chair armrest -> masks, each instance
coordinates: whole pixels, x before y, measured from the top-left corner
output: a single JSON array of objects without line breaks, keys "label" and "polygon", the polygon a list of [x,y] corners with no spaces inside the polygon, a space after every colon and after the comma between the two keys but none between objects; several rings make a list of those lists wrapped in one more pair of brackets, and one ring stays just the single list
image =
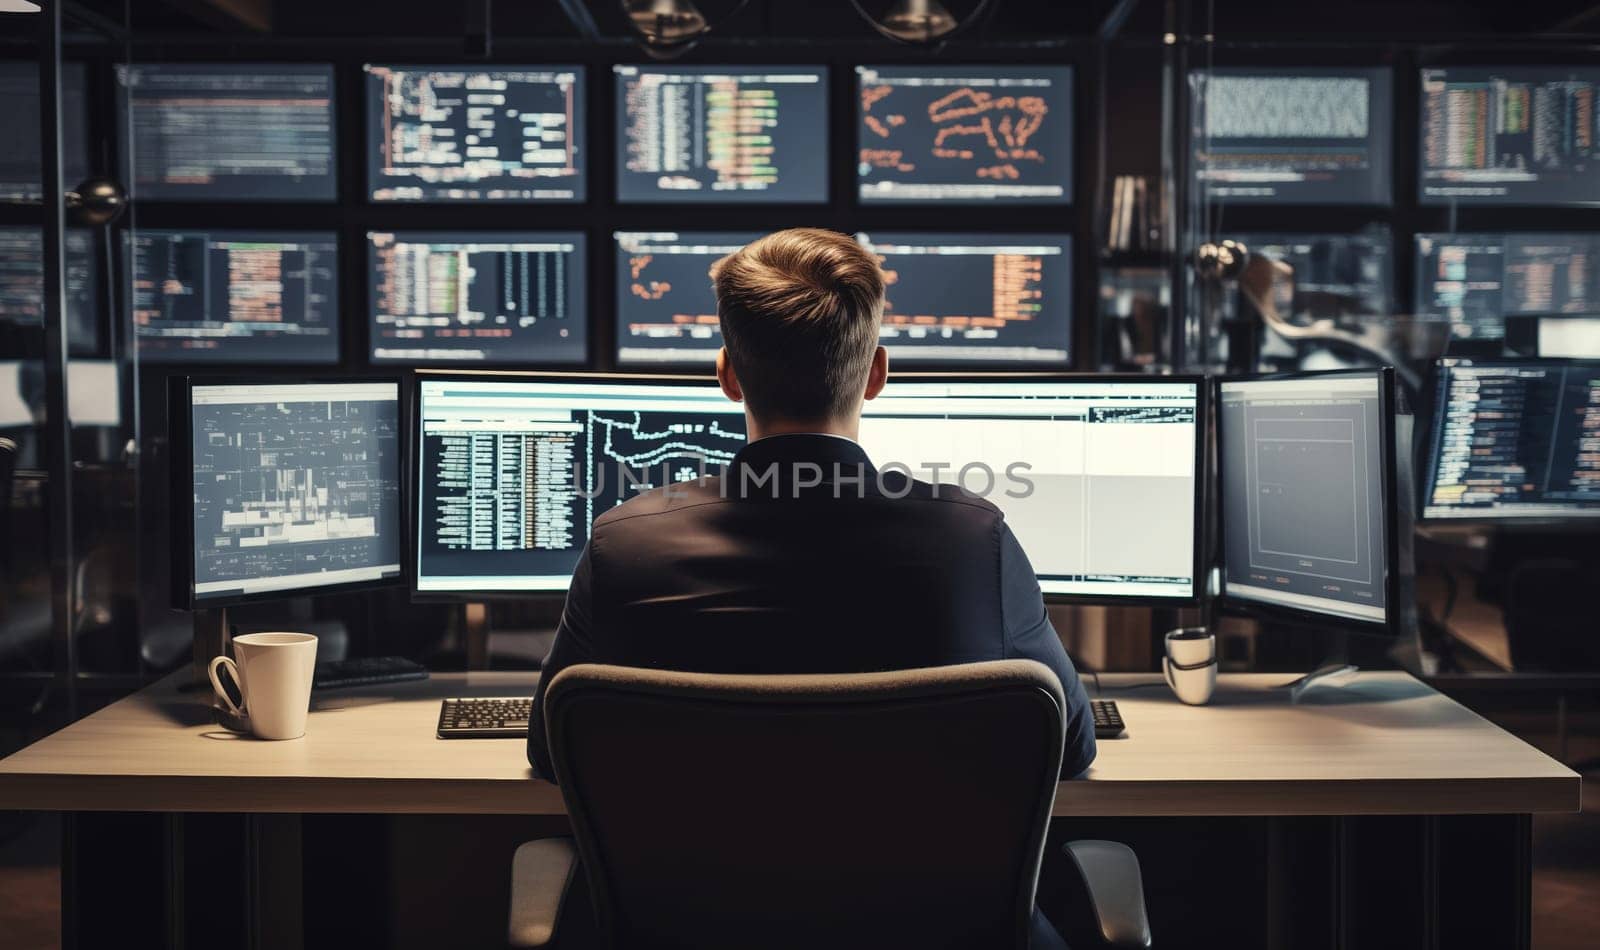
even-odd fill
[{"label": "chair armrest", "polygon": [[513,856],[508,940],[513,947],[544,947],[553,939],[564,897],[577,869],[578,857],[570,838],[550,838],[522,843]]},{"label": "chair armrest", "polygon": [[1074,862],[1085,884],[1102,937],[1110,946],[1120,948],[1148,948],[1151,944],[1151,936],[1143,893],[1141,872],[1137,857],[1131,849],[1117,842],[1094,840],[1069,842],[1063,850]]}]

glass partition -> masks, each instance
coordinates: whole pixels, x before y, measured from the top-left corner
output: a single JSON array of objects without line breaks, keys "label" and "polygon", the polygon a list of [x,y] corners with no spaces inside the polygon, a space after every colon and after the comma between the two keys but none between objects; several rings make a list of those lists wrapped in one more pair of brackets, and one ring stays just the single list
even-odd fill
[{"label": "glass partition", "polygon": [[115,18],[46,2],[38,12],[0,14],[0,102],[6,133],[0,148],[0,699],[3,752],[100,704],[147,679],[138,620],[140,580],[135,541],[139,534],[137,354],[131,346],[126,307],[126,277],[118,247],[134,226],[115,160],[123,133],[116,70],[127,63],[129,49],[126,25]]}]

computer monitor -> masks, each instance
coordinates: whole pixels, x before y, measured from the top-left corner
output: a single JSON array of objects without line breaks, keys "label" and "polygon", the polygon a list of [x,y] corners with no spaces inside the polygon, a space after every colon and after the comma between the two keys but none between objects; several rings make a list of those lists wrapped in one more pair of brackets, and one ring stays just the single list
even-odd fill
[{"label": "computer monitor", "polygon": [[1424,204],[1460,204],[1570,206],[1600,204],[1600,149],[1595,132],[1600,67],[1524,66],[1427,68],[1421,71],[1419,174],[1419,199]]},{"label": "computer monitor", "polygon": [[913,364],[982,363],[1066,365],[1070,355],[1073,310],[1071,238],[1064,234],[980,234],[873,232],[856,235],[859,242],[878,257],[887,279],[887,300],[880,337],[892,359]]},{"label": "computer monitor", "polygon": [[1066,203],[1072,200],[1073,94],[1071,66],[950,65],[934,66],[857,66],[858,141],[857,188],[860,201],[1017,204]]},{"label": "computer monitor", "polygon": [[1389,628],[1398,609],[1394,589],[1398,580],[1392,375],[1388,370],[1327,373],[1219,381],[1216,419],[1223,600],[1230,605],[1377,630]]},{"label": "computer monitor", "polygon": [[[1196,378],[898,377],[866,409],[860,440],[880,468],[961,484],[1003,508],[1048,594],[1116,602],[1184,602],[1196,598],[1201,387]],[[643,490],[719,472],[746,442],[744,413],[707,378],[646,376],[451,377],[424,373],[417,385],[417,408],[415,588],[419,596],[472,598],[566,589],[595,517]]]},{"label": "computer monitor", "polygon": [[1459,339],[1498,341],[1504,339],[1506,316],[1600,312],[1600,235],[1581,233],[1438,233],[1416,235],[1415,247],[1416,269],[1414,312],[1452,323],[1452,334]]},{"label": "computer monitor", "polygon": [[1203,445],[1203,391],[1198,377],[1147,377],[1021,375],[984,377],[892,377],[882,395],[866,404],[860,431],[861,443],[878,466],[903,465],[921,480],[958,484],[998,505],[1033,565],[1044,593],[1068,598],[1111,603],[1188,601],[1197,597],[1200,470]]},{"label": "computer monitor", "polygon": [[226,230],[165,230],[137,228],[132,235],[132,302],[134,327],[141,358],[157,363],[330,364],[339,360],[338,250],[336,233]]},{"label": "computer monitor", "polygon": [[616,247],[616,332],[618,365],[695,364],[711,365],[722,343],[710,268],[718,260],[760,236],[760,232],[618,232],[614,235]]},{"label": "computer monitor", "polygon": [[365,74],[368,141],[367,155],[368,195],[374,202],[445,202],[468,201],[513,202],[573,202],[585,200],[584,71],[581,66],[436,66],[367,64]]},{"label": "computer monitor", "polygon": [[131,151],[125,156],[132,169],[133,198],[149,200],[246,201],[330,201],[336,198],[336,158],[333,66],[324,64],[168,64],[136,64],[125,68],[132,119]]},{"label": "computer monitor", "polygon": [[689,66],[617,65],[616,149],[617,200],[621,202],[674,202],[819,203],[827,201],[828,134],[827,107],[828,70],[821,66]]},{"label": "computer monitor", "polygon": [[520,364],[583,364],[587,357],[586,251],[584,234],[577,232],[369,232],[370,355],[374,362]]},{"label": "computer monitor", "polygon": [[1509,524],[1580,522],[1593,525],[1600,516],[1600,367],[1600,362],[1547,360],[1487,361],[1447,359],[1437,362],[1422,504],[1423,519],[1445,522],[1479,521]]},{"label": "computer monitor", "polygon": [[[38,202],[42,194],[42,151],[40,137],[38,66],[33,62],[0,62],[0,128],[7,130],[0,138],[0,202]],[[72,188],[89,175],[89,155],[87,72],[85,63],[63,63],[61,72],[64,187]]]},{"label": "computer monitor", "polygon": [[1252,255],[1264,255],[1293,267],[1293,281],[1275,281],[1276,302],[1281,314],[1334,320],[1388,317],[1394,313],[1392,239],[1386,229],[1350,234],[1310,233],[1230,233],[1226,236],[1245,244]]},{"label": "computer monitor", "polygon": [[401,579],[402,524],[399,383],[393,380],[318,382],[243,382],[177,378],[170,393],[174,538],[175,604],[181,609],[224,606],[246,601],[394,583]]},{"label": "computer monitor", "polygon": [[[0,227],[0,325],[37,328],[43,325],[43,285],[42,230],[36,227]],[[66,307],[69,349],[73,354],[101,352],[104,337],[99,302],[100,287],[91,231],[70,228],[64,235]]]},{"label": "computer monitor", "polygon": [[1392,72],[1388,68],[1316,67],[1219,67],[1190,73],[1193,146],[1197,181],[1204,199],[1238,204],[1267,202],[1318,205],[1387,206],[1391,201]]}]

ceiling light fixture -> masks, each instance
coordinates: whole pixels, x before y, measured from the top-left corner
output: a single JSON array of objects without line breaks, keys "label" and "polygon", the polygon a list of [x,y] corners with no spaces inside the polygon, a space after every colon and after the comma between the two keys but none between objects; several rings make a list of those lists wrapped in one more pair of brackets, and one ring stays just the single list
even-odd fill
[{"label": "ceiling light fixture", "polygon": [[[623,10],[631,25],[643,37],[645,50],[657,58],[669,58],[679,55],[692,47],[713,30],[714,26],[691,0],[622,0]],[[724,22],[742,9],[749,0],[740,0],[724,18]]]},{"label": "ceiling light fixture", "polygon": [[980,0],[964,21],[959,20],[938,0],[896,0],[881,17],[874,17],[862,7],[860,0],[849,0],[857,13],[882,35],[894,41],[917,45],[932,45],[945,42],[956,33],[978,20],[989,4],[990,0]]}]

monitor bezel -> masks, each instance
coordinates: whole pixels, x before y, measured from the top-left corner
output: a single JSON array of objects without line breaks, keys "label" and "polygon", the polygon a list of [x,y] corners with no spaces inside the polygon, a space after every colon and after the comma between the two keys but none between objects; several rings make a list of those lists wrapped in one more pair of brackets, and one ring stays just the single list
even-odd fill
[{"label": "monitor bezel", "polygon": [[[645,60],[619,59],[610,61],[610,94],[613,107],[610,124],[611,172],[609,202],[618,209],[634,208],[699,210],[710,208],[745,208],[824,209],[832,203],[834,189],[832,156],[833,114],[833,64],[826,58],[792,62],[786,59],[746,62],[729,60],[676,62],[650,58]],[[823,116],[821,121],[822,139],[814,155],[821,156],[823,176],[821,193],[818,197],[796,198],[772,198],[764,192],[734,193],[719,197],[697,192],[692,196],[679,197],[659,190],[646,197],[628,197],[624,191],[627,112],[619,106],[625,99],[623,69],[669,73],[711,73],[721,70],[758,72],[765,67],[814,72],[819,76]]]},{"label": "monitor bezel", "polygon": [[480,603],[499,600],[528,600],[566,596],[568,587],[548,589],[421,590],[419,586],[422,520],[419,507],[422,497],[422,456],[421,442],[423,382],[492,382],[498,380],[521,382],[617,383],[627,385],[693,385],[715,384],[716,376],[693,374],[651,374],[577,370],[565,371],[524,371],[512,369],[471,369],[426,367],[414,369],[407,440],[408,471],[406,475],[408,506],[407,559],[401,572],[413,603]]},{"label": "monitor bezel", "polygon": [[[482,367],[490,371],[510,371],[519,366],[549,368],[552,372],[569,369],[576,371],[592,363],[596,342],[593,290],[594,263],[587,228],[573,227],[547,229],[469,228],[432,227],[418,228],[397,228],[370,226],[361,230],[364,259],[364,340],[363,365],[385,371],[424,372],[435,368],[467,372],[471,367]],[[518,358],[473,360],[467,358],[427,360],[376,357],[378,296],[373,285],[377,271],[377,249],[372,238],[376,234],[390,234],[398,242],[434,244],[439,237],[448,236],[489,240],[502,239],[511,243],[521,239],[574,239],[580,277],[576,283],[583,295],[583,308],[575,317],[584,335],[582,356],[558,360]]]},{"label": "monitor bezel", "polygon": [[880,60],[853,63],[848,71],[853,107],[851,115],[853,128],[852,155],[858,159],[865,142],[861,88],[861,69],[923,70],[931,72],[959,69],[974,70],[1063,68],[1067,75],[1067,86],[1064,98],[1070,112],[1068,118],[1068,164],[1064,194],[1053,198],[1014,198],[992,197],[948,198],[872,198],[862,195],[863,179],[857,162],[851,162],[855,172],[851,177],[849,190],[854,208],[915,208],[927,210],[943,207],[960,209],[989,208],[1016,210],[1029,207],[1042,206],[1053,209],[1067,209],[1079,203],[1077,175],[1079,166],[1077,114],[1080,77],[1077,63],[1069,61],[1038,62],[1019,60],[1000,62],[991,60],[907,61]]},{"label": "monitor bezel", "polygon": [[[181,611],[209,610],[263,602],[397,587],[404,583],[410,533],[404,520],[409,507],[405,474],[406,454],[406,434],[410,429],[404,378],[396,376],[290,376],[178,374],[168,377],[167,422],[170,447],[169,478],[169,513],[174,519],[169,555],[171,563],[172,606]],[[391,382],[396,388],[397,427],[396,455],[402,470],[396,484],[401,514],[399,529],[401,570],[391,577],[322,586],[289,588],[255,593],[199,598],[194,593],[194,555],[195,529],[193,511],[192,389],[197,386],[374,384]]]},{"label": "monitor bezel", "polygon": [[[588,66],[584,63],[504,62],[486,60],[476,63],[465,61],[420,61],[402,58],[366,58],[361,63],[361,100],[364,136],[362,184],[362,198],[368,207],[457,207],[475,204],[534,206],[585,205],[590,199],[588,104],[590,95]],[[396,69],[472,72],[531,70],[573,70],[577,76],[573,115],[576,128],[578,173],[575,198],[459,198],[427,197],[413,200],[379,199],[375,197],[375,130],[372,125],[373,67]]]},{"label": "monitor bezel", "polygon": [[[1066,354],[1063,358],[1033,361],[1000,360],[987,358],[937,359],[914,355],[889,355],[891,379],[913,374],[966,374],[985,377],[1006,373],[1039,374],[1070,372],[1078,352],[1078,322],[1073,297],[1077,290],[1076,251],[1073,232],[1067,231],[1022,231],[919,229],[897,227],[878,231],[886,234],[949,237],[968,237],[980,240],[1014,239],[1055,241],[1062,246],[1068,271],[1065,308],[1066,337],[1062,342]],[[712,372],[717,349],[708,349],[709,361],[622,359],[625,290],[623,281],[617,279],[623,255],[619,237],[623,234],[646,233],[643,229],[613,229],[610,242],[610,273],[613,285],[611,356],[617,372],[635,374],[697,374]],[[733,233],[720,229],[673,230],[680,236]],[[866,228],[855,228],[848,233],[859,244],[860,235],[871,233]],[[768,232],[751,231],[751,241]],[[895,367],[909,367],[903,374]]]},{"label": "monitor bezel", "polygon": [[[1382,76],[1387,85],[1387,98],[1382,97],[1377,90],[1371,91],[1371,102],[1384,104],[1389,110],[1389,124],[1368,135],[1369,144],[1374,133],[1386,136],[1386,155],[1374,160],[1371,175],[1381,177],[1385,198],[1375,202],[1363,197],[1353,200],[1311,200],[1300,194],[1281,194],[1270,197],[1221,197],[1208,194],[1205,184],[1200,181],[1198,164],[1192,169],[1190,185],[1205,201],[1215,205],[1238,209],[1284,206],[1325,212],[1329,209],[1382,210],[1392,209],[1399,204],[1399,177],[1395,164],[1399,142],[1394,133],[1402,105],[1398,71],[1393,63],[1384,61],[1336,63],[1319,60],[1298,63],[1275,60],[1247,61],[1230,57],[1227,61],[1205,66],[1191,66],[1183,77],[1183,93],[1191,107],[1190,126],[1194,125],[1194,78],[1197,74],[1218,75],[1250,75],[1259,74],[1315,77],[1362,73]],[[1192,141],[1189,150],[1192,156],[1198,150]]]},{"label": "monitor bezel", "polygon": [[[1386,366],[1374,369],[1348,369],[1259,375],[1251,374],[1217,376],[1212,379],[1213,431],[1217,446],[1215,479],[1217,516],[1215,546],[1218,589],[1214,604],[1224,610],[1268,622],[1300,624],[1391,638],[1398,636],[1402,611],[1400,601],[1400,523],[1396,434],[1396,381],[1393,367]],[[1379,391],[1380,439],[1380,466],[1382,470],[1385,592],[1384,620],[1374,620],[1310,608],[1273,603],[1229,593],[1227,570],[1227,518],[1223,508],[1226,455],[1222,448],[1223,410],[1222,386],[1231,382],[1294,381],[1377,377]]]},{"label": "monitor bezel", "polygon": [[1514,63],[1498,62],[1480,57],[1469,62],[1449,61],[1427,61],[1417,64],[1413,72],[1417,121],[1415,132],[1417,142],[1415,167],[1410,171],[1414,175],[1416,207],[1425,211],[1442,209],[1453,212],[1458,209],[1536,210],[1600,208],[1600,199],[1538,200],[1510,193],[1504,198],[1486,198],[1479,196],[1428,196],[1425,176],[1428,171],[1426,150],[1422,147],[1423,131],[1422,116],[1425,76],[1429,71],[1504,72],[1511,73],[1530,70],[1536,73],[1552,73],[1586,71],[1592,74],[1594,81],[1600,82],[1600,66],[1576,62],[1577,57],[1570,57],[1554,63],[1535,63],[1524,60]]},{"label": "monitor bezel", "polygon": [[1450,527],[1489,529],[1511,533],[1526,531],[1545,533],[1600,533],[1600,506],[1596,506],[1589,515],[1497,515],[1482,513],[1459,517],[1429,516],[1427,502],[1432,492],[1440,423],[1445,402],[1441,395],[1441,386],[1447,363],[1465,363],[1474,366],[1519,366],[1537,364],[1550,367],[1591,366],[1600,371],[1600,359],[1556,358],[1551,359],[1532,357],[1520,359],[1507,357],[1487,358],[1461,356],[1436,359],[1430,366],[1426,380],[1424,437],[1417,449],[1418,470],[1416,508],[1418,525],[1431,529]]},{"label": "monitor bezel", "polygon": [[[1190,607],[1202,603],[1206,544],[1204,534],[1208,473],[1205,463],[1210,394],[1205,376],[1197,374],[1157,375],[1130,373],[1054,372],[1002,372],[996,373],[940,372],[890,373],[889,386],[897,382],[1059,382],[1092,384],[1123,383],[1193,385],[1195,396],[1195,434],[1192,542],[1192,583],[1186,595],[1169,597],[1041,593],[1046,604],[1142,607]],[[715,382],[715,377],[701,374],[653,374],[610,372],[526,372],[503,370],[416,369],[408,434],[409,466],[406,496],[415,504],[420,501],[421,456],[420,443],[422,383],[426,381],[491,381],[495,379],[541,382],[587,382],[650,385],[702,385]],[[496,600],[566,596],[566,589],[499,591],[421,591],[418,587],[421,521],[420,512],[412,512],[408,559],[403,571],[414,603],[472,603]]]},{"label": "monitor bezel", "polygon": [[[154,204],[197,205],[208,204],[280,205],[301,204],[324,207],[339,206],[345,200],[341,190],[342,168],[345,158],[340,141],[340,63],[325,58],[317,60],[293,59],[234,60],[166,58],[158,61],[133,63],[132,67],[142,70],[190,70],[219,69],[225,72],[245,73],[289,67],[309,72],[312,67],[326,69],[329,82],[328,124],[331,148],[331,166],[327,176],[330,193],[325,195],[273,195],[205,194],[194,191],[145,196],[142,200]],[[131,141],[124,141],[119,149],[118,162],[130,170],[133,162]],[[129,87],[125,106],[130,139],[135,123],[133,116],[134,97]],[[146,183],[145,191],[159,190]],[[128,180],[138,190],[129,173]]]},{"label": "monitor bezel", "polygon": [[[182,350],[145,350],[135,326],[131,344],[138,352],[139,362],[174,370],[180,375],[212,376],[211,369],[226,373],[231,367],[258,367],[281,366],[307,369],[316,372],[329,372],[343,363],[345,355],[339,312],[344,290],[342,283],[344,244],[340,228],[268,228],[191,226],[139,228],[124,237],[125,264],[131,281],[138,257],[133,243],[143,236],[182,235],[206,235],[209,250],[210,236],[219,234],[248,236],[271,240],[292,236],[328,238],[333,244],[333,293],[329,301],[332,314],[330,342],[323,347],[328,352],[312,357],[252,357],[246,352],[250,338],[243,338],[225,358],[199,357],[185,354]],[[133,310],[131,299],[127,309]]]},{"label": "monitor bezel", "polygon": [[1205,552],[1208,544],[1204,533],[1209,474],[1205,461],[1208,438],[1206,421],[1209,417],[1210,394],[1206,376],[1202,374],[1164,374],[1026,371],[985,373],[967,371],[894,373],[891,366],[889,381],[994,383],[998,381],[1086,383],[1192,384],[1195,397],[1193,474],[1192,565],[1192,583],[1188,594],[1181,597],[1133,596],[1052,592],[1040,592],[1047,605],[1110,606],[1114,607],[1179,608],[1197,606],[1203,602]]}]

